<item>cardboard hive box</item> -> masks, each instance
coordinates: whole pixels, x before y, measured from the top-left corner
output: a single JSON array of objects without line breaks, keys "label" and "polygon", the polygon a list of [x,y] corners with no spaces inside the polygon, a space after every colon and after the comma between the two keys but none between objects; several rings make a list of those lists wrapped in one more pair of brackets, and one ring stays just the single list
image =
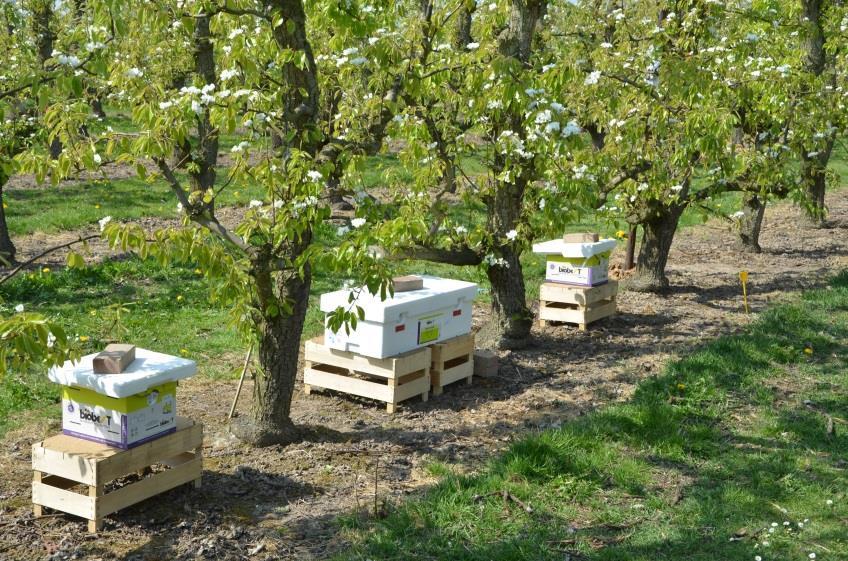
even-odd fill
[{"label": "cardboard hive box", "polygon": [[371,295],[364,289],[352,304],[348,302],[351,290],[341,290],[321,295],[320,310],[327,315],[340,307],[359,306],[365,310],[365,316],[348,335],[343,326],[336,334],[329,328],[325,329],[324,344],[331,348],[376,358],[385,358],[469,333],[471,329],[472,304],[477,292],[477,284],[429,276],[422,276],[424,288],[397,293],[381,302],[379,295]]},{"label": "cardboard hive box", "polygon": [[609,271],[609,257],[617,242],[611,238],[594,242],[580,242],[568,243],[560,239],[534,244],[532,252],[547,256],[546,271],[546,281],[585,286],[596,286],[607,282]]},{"label": "cardboard hive box", "polygon": [[176,431],[176,392],[178,381],[192,375],[197,371],[194,361],[138,348],[135,359],[123,372],[115,374],[101,374],[94,372],[93,361],[97,354],[86,355],[78,363],[66,362],[63,366],[50,369],[48,375],[51,380],[62,385],[62,428],[64,434],[127,449]]}]

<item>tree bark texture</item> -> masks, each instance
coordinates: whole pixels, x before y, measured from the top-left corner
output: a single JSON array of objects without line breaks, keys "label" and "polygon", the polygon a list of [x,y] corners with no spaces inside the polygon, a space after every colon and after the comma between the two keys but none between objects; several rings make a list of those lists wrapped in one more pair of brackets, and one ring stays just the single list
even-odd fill
[{"label": "tree bark texture", "polygon": [[670,249],[678,226],[679,220],[685,208],[685,204],[684,205],[663,206],[658,209],[642,222],[643,234],[636,266],[636,274],[628,283],[628,288],[635,291],[660,293],[668,290],[669,282],[665,272]]},{"label": "tree bark texture", "polygon": [[738,241],[741,249],[746,252],[755,253],[760,253],[762,250],[759,244],[759,238],[766,207],[766,202],[759,196],[755,194],[745,194],[741,211],[743,214],[739,221],[739,236]]},{"label": "tree bark texture", "polygon": [[3,187],[7,180],[2,172],[0,172],[0,266],[5,266],[16,263],[16,248],[10,236],[7,224],[5,212],[3,192]]}]

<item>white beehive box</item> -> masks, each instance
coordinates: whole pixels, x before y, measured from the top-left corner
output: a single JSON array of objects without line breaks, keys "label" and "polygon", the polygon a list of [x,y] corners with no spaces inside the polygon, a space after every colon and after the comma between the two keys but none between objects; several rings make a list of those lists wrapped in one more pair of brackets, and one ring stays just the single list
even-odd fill
[{"label": "white beehive box", "polygon": [[379,295],[372,295],[364,288],[353,304],[349,303],[350,290],[341,290],[321,295],[320,310],[327,315],[340,307],[347,309],[351,305],[354,312],[359,305],[365,312],[365,318],[357,323],[357,327],[348,334],[343,327],[335,334],[329,328],[325,329],[324,344],[331,348],[376,358],[384,358],[407,352],[431,344],[469,333],[471,329],[472,304],[477,292],[477,285],[473,283],[423,275],[423,289],[397,293],[381,302]]},{"label": "white beehive box", "polygon": [[93,371],[92,361],[97,354],[85,355],[79,362],[73,363],[69,361],[60,367],[51,368],[48,373],[49,380],[62,385],[63,433],[121,448],[130,448],[172,432],[176,431],[176,387],[179,380],[192,376],[196,371],[195,361],[137,348],[135,360],[120,374],[98,374]]},{"label": "white beehive box", "polygon": [[596,286],[608,282],[609,257],[616,244],[616,239],[606,239],[595,242],[585,242],[567,243],[560,239],[534,244],[532,252],[547,256],[546,271],[546,281],[557,282],[585,286]]}]

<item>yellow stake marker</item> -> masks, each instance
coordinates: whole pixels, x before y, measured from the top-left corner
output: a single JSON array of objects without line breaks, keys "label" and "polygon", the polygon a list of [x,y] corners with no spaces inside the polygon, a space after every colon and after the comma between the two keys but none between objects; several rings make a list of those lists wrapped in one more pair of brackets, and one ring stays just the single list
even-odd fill
[{"label": "yellow stake marker", "polygon": [[749,309],[747,297],[747,288],[746,288],[748,277],[748,271],[740,271],[739,276],[740,280],[742,284],[744,306],[746,314],[749,314]]}]

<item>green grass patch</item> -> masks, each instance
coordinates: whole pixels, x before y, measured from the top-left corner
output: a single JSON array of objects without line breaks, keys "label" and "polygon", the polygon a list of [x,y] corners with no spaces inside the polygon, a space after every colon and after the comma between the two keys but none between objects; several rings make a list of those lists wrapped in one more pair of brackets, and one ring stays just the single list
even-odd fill
[{"label": "green grass patch", "polygon": [[[848,413],[848,275],[838,276],[829,289],[806,293],[800,300],[766,311],[741,335],[722,338],[669,365],[662,374],[642,382],[630,402],[603,408],[572,423],[525,437],[474,476],[457,476],[446,470],[430,470],[443,480],[420,497],[393,507],[385,519],[374,521],[352,515],[341,519],[342,530],[353,546],[337,559],[408,560],[440,559],[493,561],[585,559],[610,561],[705,560],[806,560],[812,552],[817,560],[848,559],[847,497]],[[531,514],[515,501],[503,501],[503,490],[532,506]],[[828,433],[828,414],[834,420],[835,432]]]}]

